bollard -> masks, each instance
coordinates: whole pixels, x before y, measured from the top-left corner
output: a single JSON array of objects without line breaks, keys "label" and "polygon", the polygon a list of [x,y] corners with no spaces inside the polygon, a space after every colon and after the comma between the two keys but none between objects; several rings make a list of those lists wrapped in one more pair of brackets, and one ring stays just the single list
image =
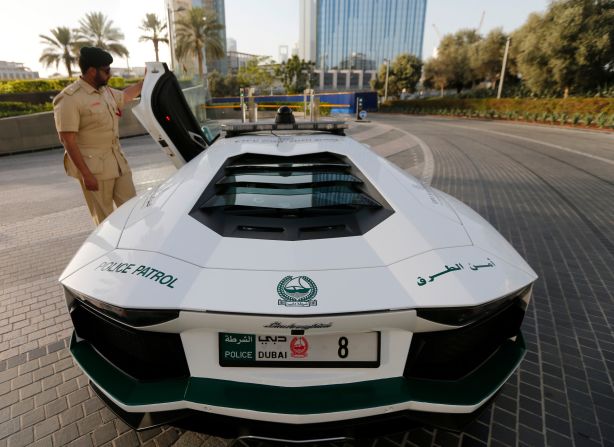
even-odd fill
[{"label": "bollard", "polygon": [[240,106],[241,110],[242,122],[245,123],[246,119],[246,112],[244,96],[244,88],[240,88]]},{"label": "bollard", "polygon": [[255,102],[254,94],[255,90],[254,88],[249,88],[248,91],[248,118],[250,123],[252,123],[256,121],[257,120],[257,116]]}]

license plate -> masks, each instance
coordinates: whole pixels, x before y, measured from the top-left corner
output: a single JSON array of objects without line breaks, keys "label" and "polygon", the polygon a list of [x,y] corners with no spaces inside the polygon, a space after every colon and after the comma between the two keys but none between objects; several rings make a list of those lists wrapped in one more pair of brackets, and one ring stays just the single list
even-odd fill
[{"label": "license plate", "polygon": [[380,362],[380,332],[369,332],[367,333],[335,334],[301,335],[264,335],[229,333],[219,333],[219,360],[220,366],[227,367],[364,367],[378,367]]}]

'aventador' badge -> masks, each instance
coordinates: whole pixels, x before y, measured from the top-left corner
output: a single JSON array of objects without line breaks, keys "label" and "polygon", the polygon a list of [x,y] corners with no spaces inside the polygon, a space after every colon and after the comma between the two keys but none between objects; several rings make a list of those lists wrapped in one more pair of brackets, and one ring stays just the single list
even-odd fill
[{"label": "'aventador' badge", "polygon": [[314,299],[318,290],[315,282],[306,276],[286,276],[278,283],[277,288],[278,295],[282,298],[278,301],[278,305],[293,306],[300,306],[305,307],[317,305],[317,300]]}]

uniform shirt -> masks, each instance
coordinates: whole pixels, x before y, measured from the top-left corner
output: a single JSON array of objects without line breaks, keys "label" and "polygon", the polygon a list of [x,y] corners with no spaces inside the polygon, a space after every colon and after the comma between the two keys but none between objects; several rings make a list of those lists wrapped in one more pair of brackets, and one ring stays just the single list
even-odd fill
[{"label": "uniform shirt", "polygon": [[[53,100],[55,124],[57,132],[77,132],[76,142],[86,164],[98,180],[106,180],[116,178],[130,171],[128,164],[119,144],[119,119],[124,103],[122,92],[106,86],[96,89],[81,78],[63,89]],[[77,178],[81,178],[81,174],[65,151],[64,163],[67,174]]]}]

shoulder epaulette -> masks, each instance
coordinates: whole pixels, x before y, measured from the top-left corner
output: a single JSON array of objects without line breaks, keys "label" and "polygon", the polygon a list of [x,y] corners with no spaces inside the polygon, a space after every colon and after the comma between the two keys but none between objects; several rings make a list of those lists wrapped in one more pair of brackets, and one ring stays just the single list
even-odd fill
[{"label": "shoulder epaulette", "polygon": [[64,89],[64,93],[68,95],[71,95],[81,88],[81,85],[78,81],[71,84]]}]

